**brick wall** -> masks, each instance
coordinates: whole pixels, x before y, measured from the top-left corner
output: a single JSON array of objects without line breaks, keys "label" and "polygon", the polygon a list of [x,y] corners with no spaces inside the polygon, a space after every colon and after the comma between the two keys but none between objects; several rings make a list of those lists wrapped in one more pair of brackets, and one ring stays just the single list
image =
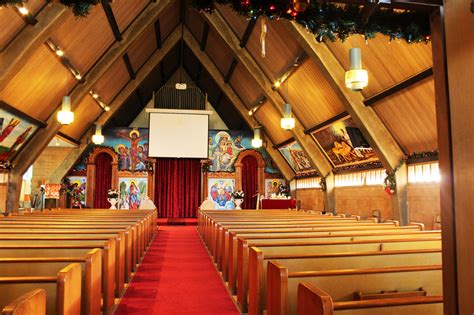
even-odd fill
[{"label": "brick wall", "polygon": [[[336,206],[338,213],[354,214],[364,216],[371,216],[373,210],[379,210],[383,219],[393,219],[391,197],[385,194],[381,186],[365,186],[363,187],[339,187],[335,189]],[[408,203],[410,214],[410,221],[424,223],[427,229],[432,229],[435,217],[440,213],[440,197],[439,184],[435,183],[418,183],[408,185]],[[301,189],[294,192],[294,197],[301,202],[302,209],[309,209],[322,210],[324,207],[323,195],[320,189]]]},{"label": "brick wall", "polygon": [[36,191],[40,185],[41,181],[45,180],[48,184],[50,177],[74,149],[75,148],[53,147],[47,147],[41,154],[34,164],[33,168],[32,187],[32,192]]}]

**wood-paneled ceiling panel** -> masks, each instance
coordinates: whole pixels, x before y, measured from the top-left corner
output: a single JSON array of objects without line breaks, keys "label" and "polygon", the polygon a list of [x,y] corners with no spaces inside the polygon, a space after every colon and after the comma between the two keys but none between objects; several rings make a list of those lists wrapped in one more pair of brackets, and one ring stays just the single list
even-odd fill
[{"label": "wood-paneled ceiling panel", "polygon": [[295,60],[303,51],[303,50],[294,37],[293,38],[281,21],[266,21],[267,29],[265,44],[266,48],[266,55],[263,59],[261,52],[262,47],[260,42],[261,30],[261,17],[257,22],[246,46],[256,61],[272,82],[276,81],[281,75],[285,73]]},{"label": "wood-paneled ceiling panel", "polygon": [[335,92],[316,63],[312,59],[307,59],[304,63],[299,66],[281,87],[280,91],[284,98],[289,101],[296,116],[306,128],[323,122],[339,114],[344,111],[344,106],[341,100]]},{"label": "wood-paneled ceiling panel", "polygon": [[274,143],[274,144],[278,144],[283,142],[291,138],[292,134],[288,131],[281,128],[280,124],[280,120],[281,116],[271,103],[267,101],[262,106],[258,111],[254,114],[257,121],[265,127],[265,131]]},{"label": "wood-paneled ceiling panel", "polygon": [[432,66],[432,53],[431,44],[417,43],[410,44],[402,40],[395,40],[390,43],[388,36],[377,35],[374,39],[369,39],[367,45],[363,36],[352,36],[344,42],[340,41],[326,43],[342,65],[346,70],[350,68],[349,53],[349,49],[355,47],[360,47],[362,52],[362,63],[364,68],[368,70],[369,74],[369,85],[363,91],[364,96],[368,97],[377,93],[384,89],[388,88],[405,79]]},{"label": "wood-paneled ceiling panel", "polygon": [[60,131],[65,134],[79,141],[83,134],[92,124],[98,117],[101,114],[102,110],[91,96],[87,95],[81,102],[79,107],[75,112],[75,118],[74,122],[70,125],[61,127]]},{"label": "wood-paneled ceiling panel", "polygon": [[233,59],[232,56],[232,52],[221,37],[217,33],[212,27],[209,31],[209,33],[206,48],[206,52],[217,67],[224,76],[225,76],[230,66]]},{"label": "wood-paneled ceiling panel", "polygon": [[194,8],[187,7],[185,14],[185,23],[188,28],[190,31],[194,36],[199,43],[201,41],[204,25],[204,21],[203,19],[197,10],[193,9]]},{"label": "wood-paneled ceiling panel", "polygon": [[130,77],[124,62],[122,58],[118,58],[107,71],[97,82],[94,87],[97,92],[105,103],[109,104],[113,99],[121,90],[127,83],[130,79]]},{"label": "wood-paneled ceiling panel", "polygon": [[154,25],[152,24],[146,28],[144,32],[130,47],[128,51],[129,58],[133,68],[136,73],[156,50],[157,48]]},{"label": "wood-paneled ceiling panel", "polygon": [[180,14],[179,5],[180,1],[174,1],[159,15],[161,33],[161,37],[163,41],[164,41],[180,22]]},{"label": "wood-paneled ceiling panel", "polygon": [[[4,89],[0,93],[0,99],[13,106],[19,110],[39,120],[45,121],[60,104],[63,96],[68,94],[77,81],[72,75],[58,60],[46,45],[41,45],[26,63],[8,83]],[[77,103],[72,99],[73,105]]]},{"label": "wood-paneled ceiling panel", "polygon": [[[0,9],[0,51],[3,51],[13,38],[24,28],[30,27],[32,26],[27,25],[20,15],[16,11],[16,9],[9,7],[4,7]],[[34,16],[43,8],[45,4],[44,1],[38,0],[32,0],[24,5]]]},{"label": "wood-paneled ceiling panel", "polygon": [[226,6],[222,5],[217,5],[216,7],[219,12],[224,18],[230,26],[239,39],[242,39],[248,24],[248,20],[232,11],[232,9]]},{"label": "wood-paneled ceiling panel", "polygon": [[64,51],[66,56],[70,59],[71,63],[84,75],[95,63],[106,50],[114,41],[114,36],[108,24],[105,14],[100,5],[96,5],[86,18],[76,18],[71,11],[65,23],[54,31],[51,36],[52,40]]},{"label": "wood-paneled ceiling panel", "polygon": [[111,5],[113,12],[121,33],[123,33],[126,29],[132,22],[142,11],[151,1],[145,0],[136,0],[132,1],[126,0],[114,0],[116,1],[111,1]]},{"label": "wood-paneled ceiling panel", "polygon": [[434,97],[434,80],[431,78],[423,81],[414,86],[409,88],[402,92],[393,95],[373,105],[374,109],[405,152],[406,154],[410,154],[414,152],[425,152],[437,149],[436,110]]},{"label": "wood-paneled ceiling panel", "polygon": [[230,81],[230,84],[237,94],[248,108],[255,106],[257,102],[262,95],[261,89],[259,88],[257,83],[250,74],[247,70],[242,64],[238,63],[234,71]]}]

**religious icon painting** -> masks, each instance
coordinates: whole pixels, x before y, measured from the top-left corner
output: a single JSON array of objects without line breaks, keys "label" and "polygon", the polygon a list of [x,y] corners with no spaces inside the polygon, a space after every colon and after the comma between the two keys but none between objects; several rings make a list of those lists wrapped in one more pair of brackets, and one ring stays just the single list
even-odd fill
[{"label": "religious icon painting", "polygon": [[235,209],[235,206],[232,200],[232,194],[235,190],[235,179],[222,178],[220,179],[212,178],[208,180],[208,197],[215,203],[216,209],[227,210]]},{"label": "religious icon painting", "polygon": [[316,173],[316,171],[311,164],[308,157],[301,147],[296,141],[292,141],[292,142],[278,147],[279,152],[280,152],[291,167],[294,171],[296,175],[307,175]]},{"label": "religious icon painting", "polygon": [[15,155],[17,154],[38,128],[38,124],[18,113],[0,102],[0,163],[4,163],[12,160]]},{"label": "religious icon painting", "polygon": [[104,131],[105,141],[104,146],[113,147],[118,156],[118,163],[119,171],[128,172],[145,172],[147,168],[148,151],[149,147],[148,138],[148,128],[142,128],[134,129],[130,128],[109,128]]},{"label": "religious icon painting", "polygon": [[379,161],[374,151],[370,146],[368,142],[363,135],[361,131],[350,116],[347,116],[327,126],[326,126],[311,133],[313,137],[323,150],[328,158],[335,167],[341,167]]},{"label": "religious icon painting", "polygon": [[119,209],[139,209],[141,201],[147,196],[147,190],[148,182],[147,178],[125,178],[121,177],[119,180]]}]

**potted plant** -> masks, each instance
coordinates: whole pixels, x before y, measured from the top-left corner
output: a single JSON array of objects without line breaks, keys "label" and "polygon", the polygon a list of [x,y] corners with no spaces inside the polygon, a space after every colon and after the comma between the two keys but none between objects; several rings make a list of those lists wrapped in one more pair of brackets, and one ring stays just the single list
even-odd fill
[{"label": "potted plant", "polygon": [[236,207],[234,208],[237,210],[241,210],[241,204],[243,203],[245,194],[244,193],[243,191],[239,190],[238,191],[234,191],[232,194],[232,198],[234,203]]}]

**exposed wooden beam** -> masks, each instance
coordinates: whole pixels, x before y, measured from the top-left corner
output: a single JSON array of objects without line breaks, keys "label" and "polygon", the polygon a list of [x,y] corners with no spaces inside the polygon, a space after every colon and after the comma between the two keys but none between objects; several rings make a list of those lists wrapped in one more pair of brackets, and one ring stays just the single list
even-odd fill
[{"label": "exposed wooden beam", "polygon": [[20,12],[20,8],[22,8],[22,5],[19,4],[14,7],[16,12],[25,22],[31,26],[37,25],[38,21],[33,15],[31,12],[26,13],[28,14],[23,14]]},{"label": "exposed wooden beam", "polygon": [[154,24],[155,35],[156,45],[157,43],[157,48],[160,49],[162,48],[162,39],[161,32],[160,21],[161,20],[157,19]]},{"label": "exposed wooden beam", "polygon": [[128,72],[131,79],[134,80],[136,77],[136,75],[130,60],[128,53],[126,53],[123,55],[123,59]]},{"label": "exposed wooden beam", "polygon": [[122,39],[122,35],[121,33],[111,6],[110,4],[110,0],[101,0],[101,2],[102,6],[107,18],[110,27],[117,41],[121,41]]},{"label": "exposed wooden beam", "polygon": [[[259,87],[277,111],[283,116],[284,113],[283,108],[285,101],[280,94],[272,89],[272,84],[268,78],[245,47],[240,47],[240,42],[230,27],[218,11],[211,14],[205,13],[201,13],[203,16],[218,33],[230,48],[237,59],[247,70],[258,84],[258,89]],[[308,156],[310,161],[320,174],[330,174],[333,168],[321,150],[312,139],[304,134],[304,128],[300,121],[296,118],[296,126],[291,132]],[[328,203],[329,207],[334,207],[333,200]]]},{"label": "exposed wooden beam", "polygon": [[250,37],[252,32],[255,27],[257,20],[255,19],[250,19],[248,23],[245,31],[240,42],[240,47],[246,47],[246,45]]},{"label": "exposed wooden beam", "polygon": [[209,24],[205,22],[203,28],[202,37],[201,35],[200,49],[204,51],[206,46],[209,32],[210,26],[209,28]]},{"label": "exposed wooden beam", "polygon": [[[82,99],[86,96],[96,83],[114,63],[119,58],[125,53],[133,42],[142,35],[146,28],[156,20],[161,12],[168,6],[171,0],[163,0],[158,3],[149,5],[131,25],[124,33],[122,42],[117,42],[113,44],[88,73],[84,84],[78,86],[71,92],[72,108],[74,111]],[[39,130],[32,139],[15,158],[16,168],[10,172],[15,175],[22,176],[28,168],[33,163],[55,135],[60,130],[61,126],[57,120],[54,112],[47,121],[48,127]],[[18,207],[18,195],[9,195],[7,199],[14,198],[8,203],[11,208],[7,209],[10,212],[14,212]]]},{"label": "exposed wooden beam", "polygon": [[[419,11],[429,12],[435,10],[443,5],[443,0],[392,0],[390,1],[379,1],[378,5],[384,8],[399,9]],[[365,5],[369,4],[367,0],[335,0],[330,2],[359,5]]]},{"label": "exposed wooden beam", "polygon": [[120,92],[110,104],[110,111],[101,113],[102,114],[96,122],[102,125],[106,125],[107,123],[127,100],[139,87],[144,81],[161,62],[163,59],[179,42],[181,34],[179,27],[177,27],[166,39],[163,44],[162,49],[155,51],[152,55],[136,74],[136,79],[129,82]]},{"label": "exposed wooden beam", "polygon": [[62,138],[63,138],[69,142],[70,142],[76,145],[80,145],[81,142],[78,140],[73,138],[68,135],[61,132],[58,132],[57,135],[58,136]]},{"label": "exposed wooden beam", "polygon": [[395,94],[400,91],[418,83],[421,81],[430,77],[433,75],[433,68],[431,67],[424,70],[386,89],[376,94],[365,99],[363,103],[367,106],[370,106],[374,104],[391,95]]},{"label": "exposed wooden beam", "polygon": [[[238,111],[251,130],[259,125],[257,121],[248,115],[248,109],[232,88],[224,82],[224,77],[209,56],[205,52],[201,51],[199,45],[196,40],[186,27],[184,34],[184,39],[186,43],[191,50],[222,91]],[[285,179],[290,180],[294,177],[294,173],[279,152],[272,149],[273,145],[270,139],[267,138],[267,151],[281,172]]]},{"label": "exposed wooden beam", "polygon": [[[393,170],[397,168],[405,155],[401,148],[373,109],[364,105],[364,99],[362,93],[349,90],[345,85],[345,70],[329,48],[325,43],[317,43],[314,36],[298,25],[294,22],[285,22],[288,29],[291,33],[319,66],[328,81],[342,100],[346,109],[362,132],[386,169]],[[407,195],[407,179],[406,166],[405,164],[396,172],[397,186],[397,192],[392,199],[392,204],[395,216],[400,220],[402,224],[408,224],[409,217]]]},{"label": "exposed wooden beam", "polygon": [[0,101],[0,109],[4,107],[7,111],[20,117],[35,124],[36,125],[40,128],[44,128],[48,125],[43,121],[39,120],[24,113],[15,107],[14,107],[7,103],[1,100]]},{"label": "exposed wooden beam", "polygon": [[347,111],[345,111],[321,123],[309,128],[305,130],[305,134],[311,134],[311,133],[329,125],[349,115]]},{"label": "exposed wooden beam", "polygon": [[238,63],[237,59],[235,58],[234,57],[225,76],[225,83],[229,83],[233,74]]},{"label": "exposed wooden beam", "polygon": [[139,101],[141,108],[143,108],[147,105],[146,104],[141,94],[140,88],[138,87],[135,91],[135,93]]},{"label": "exposed wooden beam", "polygon": [[37,18],[39,22],[33,27],[28,27],[21,31],[9,44],[0,55],[0,90],[2,90],[8,82],[29,59],[32,54],[36,51],[36,48],[43,44],[53,31],[57,29],[66,19],[68,15],[67,9],[62,5],[56,4],[46,6],[38,15]]}]

